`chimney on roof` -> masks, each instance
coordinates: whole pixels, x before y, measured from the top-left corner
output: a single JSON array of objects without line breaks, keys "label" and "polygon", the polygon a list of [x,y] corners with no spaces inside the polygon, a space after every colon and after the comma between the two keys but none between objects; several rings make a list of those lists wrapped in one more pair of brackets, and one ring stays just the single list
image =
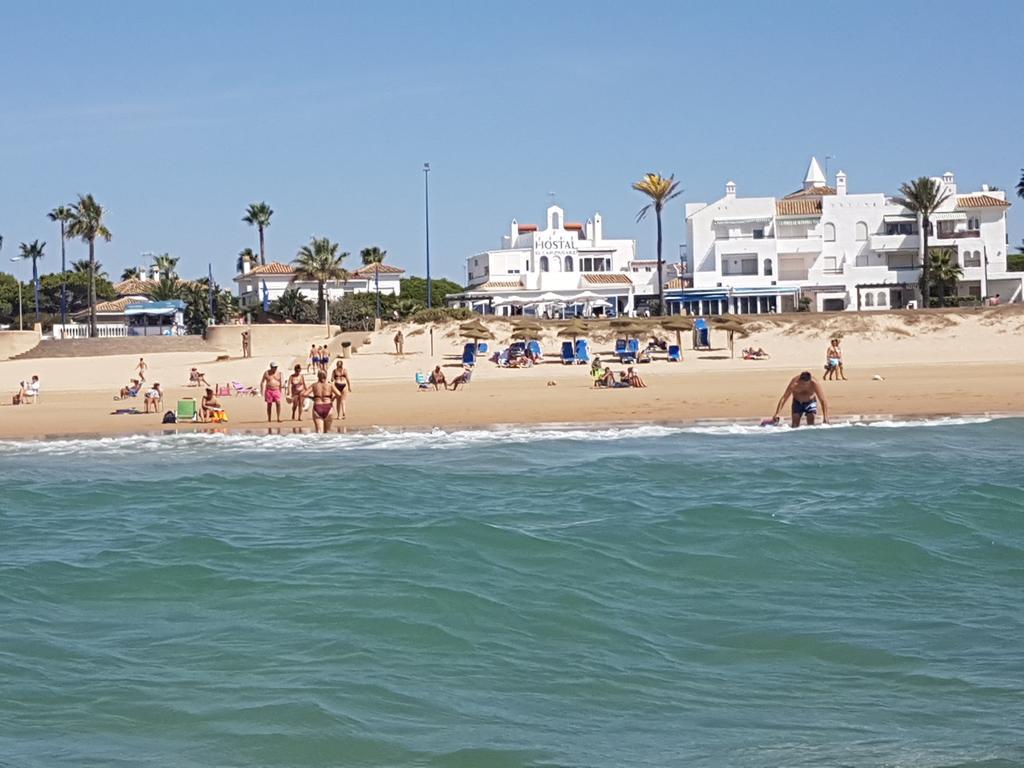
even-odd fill
[{"label": "chimney on roof", "polygon": [[736,183],[731,180],[727,182],[725,196],[728,198],[736,198]]},{"label": "chimney on roof", "polygon": [[160,271],[158,267],[154,264],[151,269],[150,279],[154,281],[159,281],[160,277]]},{"label": "chimney on roof", "polygon": [[252,268],[252,264],[251,259],[248,255],[244,255],[241,260],[241,274],[244,275],[248,274]]},{"label": "chimney on roof", "polygon": [[957,194],[957,189],[953,172],[947,170],[942,177],[942,181],[947,190],[950,194]]},{"label": "chimney on roof", "polygon": [[595,243],[603,239],[602,217],[599,213],[595,213],[593,219],[593,233],[592,238]]},{"label": "chimney on roof", "polygon": [[836,196],[845,196],[847,193],[847,175],[841,170],[836,173]]}]

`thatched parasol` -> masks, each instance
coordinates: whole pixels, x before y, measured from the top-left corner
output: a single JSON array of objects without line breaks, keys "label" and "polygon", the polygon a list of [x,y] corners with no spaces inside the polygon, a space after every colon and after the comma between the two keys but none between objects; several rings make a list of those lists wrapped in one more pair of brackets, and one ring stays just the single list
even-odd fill
[{"label": "thatched parasol", "polygon": [[526,329],[517,329],[511,334],[510,338],[517,340],[525,340],[523,341],[536,340],[540,334],[534,331]]},{"label": "thatched parasol", "polygon": [[636,327],[641,324],[636,318],[618,318],[611,320],[609,324],[612,329],[619,330]]},{"label": "thatched parasol", "polygon": [[587,324],[579,321],[574,321],[561,328],[558,332],[558,337],[572,337],[574,344],[578,337],[582,336],[589,332],[590,328]]},{"label": "thatched parasol", "polygon": [[475,318],[461,323],[460,326],[460,330],[478,329],[487,330],[487,327],[480,318]]},{"label": "thatched parasol", "polygon": [[687,317],[677,316],[661,324],[662,328],[667,331],[676,333],[677,345],[681,351],[683,347],[681,339],[682,332],[689,332],[693,330],[694,326],[694,322]]},{"label": "thatched parasol", "polygon": [[520,331],[540,331],[544,330],[544,326],[535,320],[524,320],[526,321],[516,322],[513,325],[513,330]]},{"label": "thatched parasol", "polygon": [[460,336],[477,341],[493,339],[493,335],[486,328],[469,328],[460,330]]},{"label": "thatched parasol", "polygon": [[612,328],[618,333],[630,336],[640,336],[650,332],[651,326],[634,321],[617,324],[613,320]]},{"label": "thatched parasol", "polygon": [[724,321],[718,320],[711,325],[717,330],[727,331],[728,337],[728,342],[730,350],[730,358],[734,357],[734,338],[737,334],[743,337],[748,335],[747,329],[740,323],[730,320]]}]

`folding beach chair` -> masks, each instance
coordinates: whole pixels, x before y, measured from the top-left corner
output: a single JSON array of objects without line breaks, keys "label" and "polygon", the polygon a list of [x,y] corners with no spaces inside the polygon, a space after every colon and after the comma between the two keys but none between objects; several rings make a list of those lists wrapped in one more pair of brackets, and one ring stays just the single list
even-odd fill
[{"label": "folding beach chair", "polygon": [[706,350],[710,349],[710,337],[709,328],[707,322],[704,318],[698,318],[694,323],[693,336],[695,349],[699,349]]},{"label": "folding beach chair", "polygon": [[198,421],[197,401],[193,398],[184,398],[178,400],[175,414],[177,423],[186,422],[194,422]]},{"label": "folding beach chair", "polygon": [[527,351],[538,359],[542,357],[542,351],[539,342],[535,340],[532,340],[527,343],[526,347]]},{"label": "folding beach chair", "polygon": [[589,345],[587,339],[577,339],[575,346],[575,362],[578,364],[585,364],[590,362],[589,349]]},{"label": "folding beach chair", "polygon": [[670,362],[681,362],[682,360],[681,348],[677,345],[669,345],[667,355],[667,360]]},{"label": "folding beach chair", "polygon": [[462,358],[462,364],[474,367],[476,358],[476,343],[467,343],[464,347]]},{"label": "folding beach chair", "polygon": [[419,390],[423,391],[428,389],[429,385],[428,379],[426,375],[421,372],[417,372],[415,375],[415,381],[417,385]]}]

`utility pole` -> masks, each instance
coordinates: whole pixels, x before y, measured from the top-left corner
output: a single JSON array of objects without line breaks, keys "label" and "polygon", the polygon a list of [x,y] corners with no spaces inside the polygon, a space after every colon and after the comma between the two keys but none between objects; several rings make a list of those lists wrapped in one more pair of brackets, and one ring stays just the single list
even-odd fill
[{"label": "utility pole", "polygon": [[432,308],[432,285],[430,267],[430,243],[429,220],[429,179],[430,165],[427,161],[423,167],[425,187],[425,229],[426,251],[426,275],[427,297],[427,309]]}]

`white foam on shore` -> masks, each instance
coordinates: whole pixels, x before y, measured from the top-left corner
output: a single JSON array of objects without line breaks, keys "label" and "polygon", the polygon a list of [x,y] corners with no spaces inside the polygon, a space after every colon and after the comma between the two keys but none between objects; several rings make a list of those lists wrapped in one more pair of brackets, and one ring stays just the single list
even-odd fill
[{"label": "white foam on shore", "polygon": [[678,435],[733,436],[772,438],[830,430],[854,428],[878,428],[887,429],[960,426],[987,423],[997,417],[980,416],[903,420],[848,421],[795,430],[787,426],[766,427],[748,423],[703,423],[683,425],[604,425],[583,427],[575,425],[500,426],[488,429],[432,430],[397,430],[377,429],[320,435],[310,433],[220,432],[169,432],[108,437],[62,438],[0,441],[0,457],[21,454],[56,456],[87,454],[124,457],[159,451],[171,451],[278,452],[283,450],[324,451],[353,450],[440,450],[492,444],[524,444],[555,441],[596,442],[655,439]]}]

